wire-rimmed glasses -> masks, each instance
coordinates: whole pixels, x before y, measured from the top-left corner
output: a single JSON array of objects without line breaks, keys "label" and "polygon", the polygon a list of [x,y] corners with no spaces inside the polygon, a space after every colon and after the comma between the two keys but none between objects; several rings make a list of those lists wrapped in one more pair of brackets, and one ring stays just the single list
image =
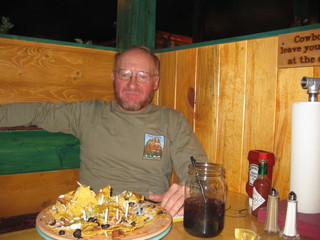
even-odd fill
[{"label": "wire-rimmed glasses", "polygon": [[141,71],[139,72],[133,73],[131,70],[127,69],[116,69],[115,71],[117,75],[118,78],[124,81],[128,81],[133,77],[131,76],[135,75],[138,82],[141,83],[147,83],[153,76],[157,76],[150,73]]}]

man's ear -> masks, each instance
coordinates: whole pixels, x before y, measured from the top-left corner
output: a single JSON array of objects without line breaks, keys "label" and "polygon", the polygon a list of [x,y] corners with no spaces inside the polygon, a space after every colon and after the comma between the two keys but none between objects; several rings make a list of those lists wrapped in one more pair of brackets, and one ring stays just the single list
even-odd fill
[{"label": "man's ear", "polygon": [[114,71],[112,71],[111,76],[113,82],[114,80]]},{"label": "man's ear", "polygon": [[160,76],[154,76],[154,86],[153,87],[154,91],[157,90],[159,86]]}]

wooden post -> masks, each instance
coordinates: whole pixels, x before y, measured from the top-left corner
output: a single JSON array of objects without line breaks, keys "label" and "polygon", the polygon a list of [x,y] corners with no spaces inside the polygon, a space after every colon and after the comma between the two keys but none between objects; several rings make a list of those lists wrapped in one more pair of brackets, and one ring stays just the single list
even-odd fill
[{"label": "wooden post", "polygon": [[155,44],[155,31],[156,9],[156,0],[118,0],[117,19],[117,33],[116,44],[117,48],[121,49],[125,49],[130,47],[134,45],[143,45],[148,47],[154,50]]}]

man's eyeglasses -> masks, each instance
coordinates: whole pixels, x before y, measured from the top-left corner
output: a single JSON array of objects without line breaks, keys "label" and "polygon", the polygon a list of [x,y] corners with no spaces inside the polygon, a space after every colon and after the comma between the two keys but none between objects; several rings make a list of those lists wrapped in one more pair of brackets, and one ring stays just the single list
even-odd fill
[{"label": "man's eyeglasses", "polygon": [[132,75],[136,75],[136,78],[138,82],[143,83],[147,83],[151,78],[151,77],[155,76],[150,73],[146,72],[138,72],[134,73],[127,69],[118,69],[114,71],[117,73],[117,77],[122,80],[125,81],[129,81],[132,77]]}]

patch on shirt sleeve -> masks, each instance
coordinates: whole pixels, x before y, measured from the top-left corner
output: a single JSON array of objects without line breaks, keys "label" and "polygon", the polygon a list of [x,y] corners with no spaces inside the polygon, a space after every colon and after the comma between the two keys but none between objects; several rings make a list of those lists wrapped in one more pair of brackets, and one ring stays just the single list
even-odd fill
[{"label": "patch on shirt sleeve", "polygon": [[149,134],[145,134],[144,146],[143,159],[161,160],[164,144],[164,136],[157,136]]}]

